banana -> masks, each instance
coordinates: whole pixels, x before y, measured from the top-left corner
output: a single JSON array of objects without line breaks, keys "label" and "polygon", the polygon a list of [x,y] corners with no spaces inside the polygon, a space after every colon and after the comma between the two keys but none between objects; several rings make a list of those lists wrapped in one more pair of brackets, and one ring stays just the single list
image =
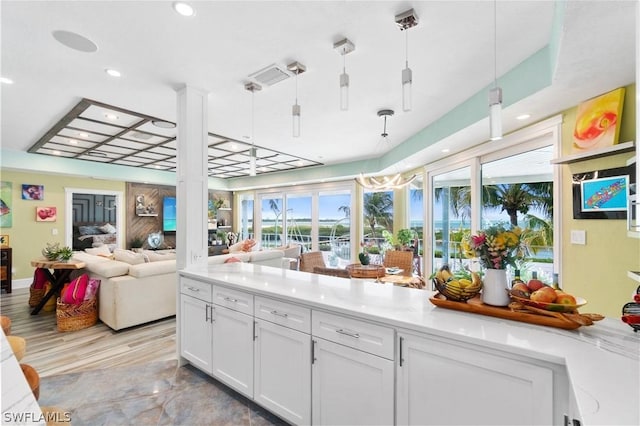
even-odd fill
[{"label": "banana", "polygon": [[453,277],[453,275],[447,270],[442,270],[440,271],[444,282],[446,282],[450,281]]},{"label": "banana", "polygon": [[479,286],[481,283],[480,275],[475,272],[471,272],[472,281],[472,285],[475,286]]},{"label": "banana", "polygon": [[472,285],[472,281],[463,278],[459,280],[459,283],[461,288],[465,288],[470,286]]}]

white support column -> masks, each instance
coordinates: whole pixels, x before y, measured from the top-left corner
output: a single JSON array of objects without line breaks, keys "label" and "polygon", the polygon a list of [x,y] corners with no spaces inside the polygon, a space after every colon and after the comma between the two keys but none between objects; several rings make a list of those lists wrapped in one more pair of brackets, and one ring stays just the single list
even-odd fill
[{"label": "white support column", "polygon": [[176,235],[177,257],[177,270],[196,265],[206,265],[208,253],[207,248],[207,213],[208,179],[207,157],[208,109],[208,92],[188,86],[185,86],[177,91],[177,123],[178,127],[177,146],[177,230]]}]

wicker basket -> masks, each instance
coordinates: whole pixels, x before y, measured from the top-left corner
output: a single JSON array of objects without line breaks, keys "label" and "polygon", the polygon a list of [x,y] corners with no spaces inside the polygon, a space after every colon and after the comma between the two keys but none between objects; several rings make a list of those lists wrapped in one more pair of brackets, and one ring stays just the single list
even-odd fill
[{"label": "wicker basket", "polygon": [[346,268],[352,278],[372,278],[377,279],[385,276],[386,271],[384,265],[373,265],[349,264]]},{"label": "wicker basket", "polygon": [[98,315],[98,307],[97,299],[96,297],[78,304],[66,304],[61,302],[59,297],[57,303],[56,314],[58,331],[63,332],[80,330],[94,325],[97,323]]},{"label": "wicker basket", "polygon": [[482,283],[474,286],[469,286],[464,288],[456,287],[441,282],[437,279],[433,278],[433,282],[437,290],[449,300],[458,301],[464,302],[475,297],[479,293],[482,288]]},{"label": "wicker basket", "polygon": [[34,289],[32,284],[29,288],[30,292],[30,296],[28,302],[29,306],[32,307],[36,307],[42,300],[45,294],[46,290],[45,286],[41,289]]}]

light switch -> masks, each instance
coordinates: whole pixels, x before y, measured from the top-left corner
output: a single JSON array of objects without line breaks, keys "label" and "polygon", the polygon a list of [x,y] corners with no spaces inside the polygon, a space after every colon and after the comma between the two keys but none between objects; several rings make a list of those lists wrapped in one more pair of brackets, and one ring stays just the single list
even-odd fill
[{"label": "light switch", "polygon": [[571,230],[571,235],[570,240],[572,244],[586,245],[586,231],[584,230]]},{"label": "light switch", "polygon": [[58,235],[58,229],[56,228],[52,228],[51,232],[53,236],[54,235]]}]

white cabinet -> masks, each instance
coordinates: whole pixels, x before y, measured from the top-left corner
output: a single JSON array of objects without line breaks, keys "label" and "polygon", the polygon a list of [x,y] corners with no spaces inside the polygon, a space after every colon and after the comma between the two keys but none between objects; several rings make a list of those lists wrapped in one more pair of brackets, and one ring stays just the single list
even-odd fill
[{"label": "white cabinet", "polygon": [[486,352],[477,347],[447,343],[436,338],[428,339],[405,333],[398,333],[397,401],[397,425],[412,424],[464,425],[473,424],[509,425],[528,424],[559,424],[563,419],[554,418],[553,398],[554,394],[553,373],[551,369],[515,359],[515,356]]},{"label": "white cabinet", "polygon": [[313,424],[322,425],[375,425],[394,425],[394,366],[392,361],[358,350],[318,338],[314,338],[314,361],[312,371],[312,402]]},{"label": "white cabinet", "polygon": [[218,305],[214,305],[212,316],[213,320],[212,335],[213,342],[212,365],[212,374],[216,378],[249,398],[253,397],[253,335],[254,326],[253,317]]},{"label": "white cabinet", "polygon": [[312,378],[312,402],[313,424],[368,424],[394,424],[394,396],[393,329],[329,313],[312,311],[313,355]]},{"label": "white cabinet", "polygon": [[[256,319],[256,337],[254,347],[254,372],[255,376],[254,389],[254,400],[261,405],[286,420],[294,424],[311,424],[311,336],[302,332],[266,321]],[[279,312],[285,312],[282,308]]]}]

